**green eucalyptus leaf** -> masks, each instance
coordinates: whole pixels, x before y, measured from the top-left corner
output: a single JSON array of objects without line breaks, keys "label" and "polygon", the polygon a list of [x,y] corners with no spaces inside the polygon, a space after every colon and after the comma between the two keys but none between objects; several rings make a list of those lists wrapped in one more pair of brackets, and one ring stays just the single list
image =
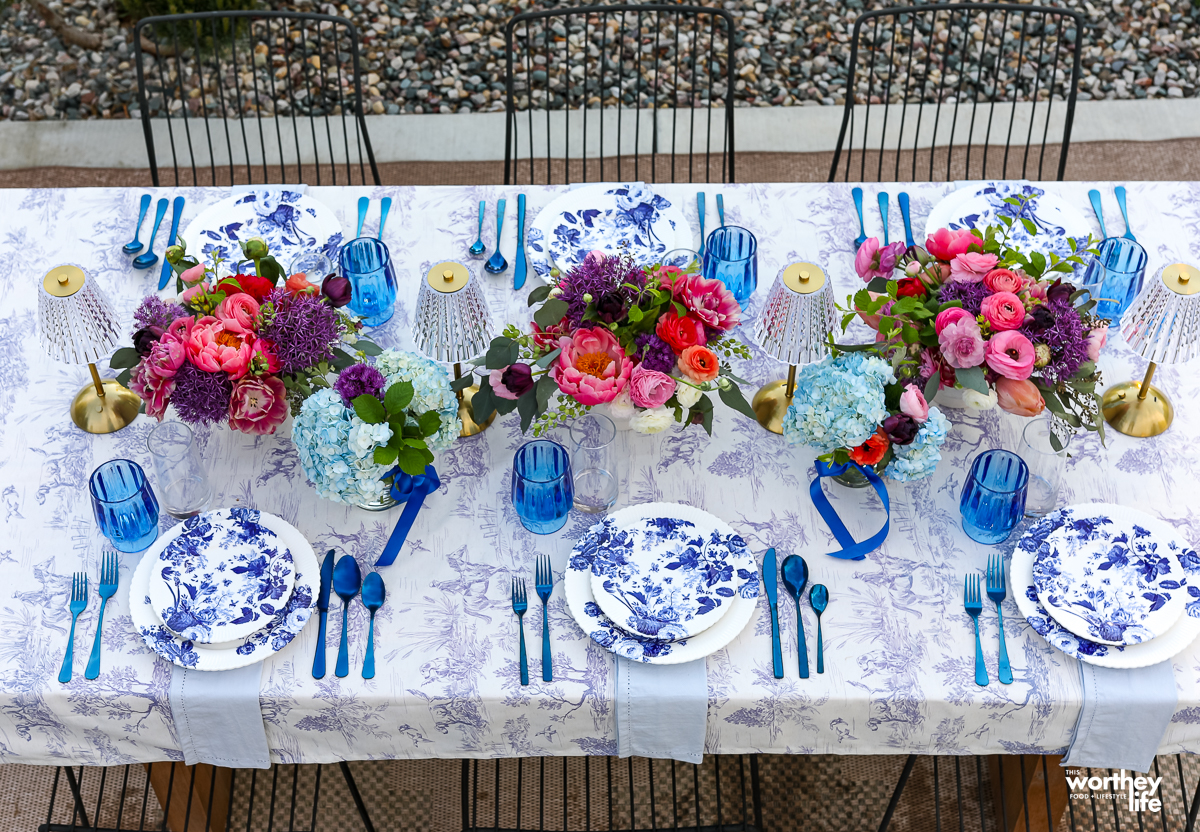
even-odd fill
[{"label": "green eucalyptus leaf", "polygon": [[521,429],[523,433],[528,429],[533,419],[537,414],[537,407],[536,396],[530,394],[534,391],[530,391],[520,397],[516,402],[521,422]]},{"label": "green eucalyptus leaf", "polygon": [[553,287],[549,284],[545,284],[533,289],[528,296],[527,306],[531,307],[535,304],[546,300],[549,296],[550,291]]},{"label": "green eucalyptus leaf", "polygon": [[558,358],[561,353],[561,348],[557,348],[539,359],[535,362],[535,366],[542,369],[549,367]]},{"label": "green eucalyptus leaf", "polygon": [[489,378],[485,376],[480,381],[480,385],[471,400],[470,406],[473,420],[478,424],[482,424],[487,421],[496,410],[497,398],[492,391]]},{"label": "green eucalyptus leaf", "polygon": [[135,349],[128,347],[122,347],[114,352],[109,361],[109,366],[115,369],[133,368],[140,362],[141,358]]},{"label": "green eucalyptus leaf", "polygon": [[131,379],[131,369],[128,368],[121,371],[116,377],[116,381],[123,386],[128,387]]},{"label": "green eucalyptus leaf", "polygon": [[[536,398],[537,413],[544,413],[547,408],[549,400],[554,393],[558,388],[557,383],[548,375],[541,377],[536,384],[533,391]],[[528,391],[525,395],[529,395]]]},{"label": "green eucalyptus leaf", "polygon": [[559,298],[549,298],[534,314],[534,322],[544,329],[558,324],[566,314],[569,308],[568,304]]},{"label": "green eucalyptus leaf", "polygon": [[366,394],[355,397],[351,402],[357,416],[368,424],[380,424],[386,421],[386,413],[383,404],[374,396]]},{"label": "green eucalyptus leaf", "polygon": [[719,395],[721,399],[726,405],[739,412],[751,419],[756,419],[756,414],[744,397],[740,389],[735,383],[728,386],[719,388]]},{"label": "green eucalyptus leaf", "polygon": [[474,379],[473,374],[468,373],[460,378],[451,381],[451,389],[456,392],[464,390],[470,387],[474,384]]},{"label": "green eucalyptus leaf", "polygon": [[963,387],[971,389],[983,395],[988,395],[989,391],[984,372],[981,367],[971,367],[973,368],[956,369],[956,378]]},{"label": "green eucalyptus leaf", "polygon": [[935,374],[928,379],[923,390],[923,395],[927,402],[931,402],[938,392],[940,387],[940,383],[939,374]]},{"label": "green eucalyptus leaf", "polygon": [[493,339],[485,357],[485,367],[490,370],[506,368],[517,361],[519,356],[519,345],[516,341],[503,337],[498,337]]},{"label": "green eucalyptus leaf", "polygon": [[380,355],[384,350],[372,341],[360,337],[355,344],[355,348],[367,355],[372,357]]}]

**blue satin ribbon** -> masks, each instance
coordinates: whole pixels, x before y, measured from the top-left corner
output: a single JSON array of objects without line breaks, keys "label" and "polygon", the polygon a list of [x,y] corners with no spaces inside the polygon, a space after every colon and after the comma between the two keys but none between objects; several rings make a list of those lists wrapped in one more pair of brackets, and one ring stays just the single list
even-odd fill
[{"label": "blue satin ribbon", "polygon": [[[817,476],[810,485],[810,497],[820,515],[832,532],[842,548],[828,554],[839,559],[862,560],[870,552],[882,545],[890,530],[890,504],[886,485],[873,469],[853,462],[845,464],[830,464],[819,459],[815,461]],[[887,516],[881,530],[862,542],[855,542],[826,496],[821,485],[822,478],[841,475],[852,467],[864,474],[880,498]]]},{"label": "blue satin ribbon", "polygon": [[440,487],[440,481],[436,471],[432,465],[426,465],[424,475],[412,476],[396,467],[387,475],[393,478],[390,494],[398,503],[405,503],[405,507],[385,546],[381,555],[375,565],[379,567],[391,565],[399,553],[416,518],[426,496],[432,493]]}]

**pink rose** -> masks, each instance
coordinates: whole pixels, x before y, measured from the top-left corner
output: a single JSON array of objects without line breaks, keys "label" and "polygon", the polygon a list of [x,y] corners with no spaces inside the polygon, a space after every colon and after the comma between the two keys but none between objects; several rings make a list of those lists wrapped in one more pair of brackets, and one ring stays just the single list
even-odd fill
[{"label": "pink rose", "polygon": [[939,260],[952,261],[957,255],[965,253],[974,245],[982,249],[983,241],[973,229],[961,229],[953,231],[942,227],[928,237],[925,246],[928,253]]},{"label": "pink rose", "polygon": [[881,246],[877,238],[872,237],[867,239],[858,250],[855,260],[855,268],[860,277],[869,282],[873,277],[880,277],[889,278],[894,272],[897,260],[903,255],[906,249],[905,244],[899,241],[886,246]]},{"label": "pink rose", "polygon": [[1018,332],[1009,330],[997,333],[986,344],[986,363],[992,370],[1007,378],[1017,380],[1025,380],[1031,375],[1036,357],[1035,348],[1026,336]]},{"label": "pink rose", "polygon": [[182,293],[181,297],[182,303],[188,303],[198,295],[208,294],[210,290],[206,282],[200,282],[188,288]]},{"label": "pink rose", "polygon": [[230,403],[229,424],[231,428],[245,433],[259,435],[273,434],[289,413],[285,387],[281,380],[273,376],[247,377],[234,385]]},{"label": "pink rose", "polygon": [[925,422],[928,417],[929,407],[921,390],[915,384],[908,384],[899,399],[899,408],[902,413],[908,415],[919,424]]},{"label": "pink rose", "polygon": [[680,274],[671,284],[673,297],[684,305],[692,315],[707,327],[723,331],[730,331],[739,324],[741,309],[733,294],[717,279],[706,279],[699,274]]},{"label": "pink rose", "polygon": [[589,406],[609,402],[628,385],[633,364],[610,331],[603,328],[579,328],[570,337],[564,336],[558,341],[562,351],[550,373],[562,392]]},{"label": "pink rose", "polygon": [[966,310],[961,307],[950,307],[938,313],[935,319],[935,334],[940,335],[945,328],[952,323],[965,319],[974,321],[974,317]]},{"label": "pink rose", "polygon": [[639,363],[632,371],[630,378],[630,390],[632,401],[637,406],[650,409],[662,406],[674,394],[676,387],[676,381],[670,376],[662,372],[648,369]]},{"label": "pink rose", "polygon": [[997,396],[997,403],[1000,408],[1015,415],[1031,417],[1041,414],[1045,408],[1045,402],[1038,388],[1031,382],[1027,380],[1018,380],[1002,377],[996,381],[995,388]]},{"label": "pink rose", "polygon": [[983,284],[993,292],[1005,292],[1018,293],[1025,283],[1018,274],[1011,270],[1003,268],[996,268],[984,275]]},{"label": "pink rose", "polygon": [[982,281],[985,275],[994,268],[998,260],[996,255],[987,253],[968,252],[957,255],[951,262],[950,282],[975,283]]},{"label": "pink rose", "polygon": [[201,263],[185,270],[180,274],[180,278],[185,285],[192,286],[203,280],[205,276],[205,268]]},{"label": "pink rose", "polygon": [[970,317],[960,319],[945,326],[938,335],[940,349],[944,362],[951,367],[960,369],[978,366],[984,362],[986,348],[978,324]]},{"label": "pink rose", "polygon": [[238,293],[227,297],[219,304],[214,313],[224,326],[224,331],[243,336],[251,334],[254,329],[255,320],[260,310],[260,304],[251,296],[244,293]]},{"label": "pink rose", "polygon": [[1093,362],[1098,360],[1101,348],[1106,344],[1108,328],[1106,327],[1093,328],[1088,334],[1087,345],[1087,351],[1088,359]]},{"label": "pink rose", "polygon": [[981,302],[981,313],[994,330],[1004,331],[1018,329],[1024,322],[1026,312],[1024,306],[1016,294],[1008,291],[1001,291],[987,297]]}]

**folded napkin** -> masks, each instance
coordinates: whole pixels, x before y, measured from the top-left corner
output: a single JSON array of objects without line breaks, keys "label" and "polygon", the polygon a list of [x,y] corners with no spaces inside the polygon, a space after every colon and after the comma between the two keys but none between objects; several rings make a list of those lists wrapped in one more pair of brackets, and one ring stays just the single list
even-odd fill
[{"label": "folded napkin", "polygon": [[1133,669],[1111,669],[1080,662],[1083,691],[1083,704],[1067,754],[1062,758],[1062,765],[1130,770],[1145,773],[1149,770],[1177,706],[1177,693],[1172,664],[1169,660],[1153,666]]},{"label": "folded napkin", "polygon": [[650,758],[672,759],[695,764],[701,763],[705,743],[708,697],[705,658],[674,665],[653,665],[616,657],[616,698],[618,750],[620,758],[635,755]]},{"label": "folded napkin", "polygon": [[270,756],[259,701],[259,694],[262,664],[257,663],[240,669],[205,672],[173,666],[169,697],[177,735],[186,765],[202,763],[233,768],[270,768]]}]

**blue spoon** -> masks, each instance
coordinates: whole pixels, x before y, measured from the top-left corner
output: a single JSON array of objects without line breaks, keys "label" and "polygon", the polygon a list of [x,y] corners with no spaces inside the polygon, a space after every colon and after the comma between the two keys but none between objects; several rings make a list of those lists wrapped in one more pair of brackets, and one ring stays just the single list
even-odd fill
[{"label": "blue spoon", "polygon": [[889,245],[889,232],[888,228],[889,210],[889,196],[887,192],[880,192],[878,195],[878,203],[882,221],[883,229],[883,246]]},{"label": "blue spoon", "polygon": [[911,227],[910,206],[909,195],[905,192],[898,193],[898,201],[902,215],[903,222],[905,230],[906,244],[911,249],[915,244]]},{"label": "blue spoon", "polygon": [[364,679],[375,678],[374,644],[373,640],[375,613],[383,605],[385,598],[385,588],[381,577],[378,572],[371,572],[365,578],[362,585],[362,601],[364,606],[370,613],[369,633],[362,673]]},{"label": "blue spoon", "polygon": [[[181,195],[174,199],[171,225],[166,245],[169,247],[175,244],[185,200]],[[173,272],[170,264],[164,257],[162,270],[158,285],[158,291],[165,289]]]},{"label": "blue spoon", "polygon": [[809,672],[807,648],[800,602],[801,597],[808,580],[808,566],[802,557],[795,555],[790,555],[784,561],[781,568],[781,577],[786,588],[796,601],[799,672],[799,678],[809,678]]},{"label": "blue spoon", "polygon": [[1122,186],[1117,186],[1114,190],[1126,227],[1125,234],[1121,236],[1136,242],[1136,238],[1132,232],[1130,226],[1127,213],[1126,200],[1126,189]]},{"label": "blue spoon", "polygon": [[1098,220],[1103,239],[1107,239],[1107,233],[1102,211],[1100,192],[1096,189],[1091,189],[1088,193],[1091,204]]},{"label": "blue spoon", "polygon": [[389,197],[384,197],[381,201],[381,220],[377,239],[382,240],[384,230],[392,204],[392,199]]},{"label": "blue spoon", "polygon": [[823,656],[823,639],[821,625],[821,616],[827,607],[828,601],[828,588],[821,584],[815,584],[810,591],[810,605],[816,614],[818,627],[817,640],[817,673],[822,675],[824,671]]},{"label": "blue spoon", "polygon": [[718,212],[721,227],[725,225],[725,219],[723,198],[723,194],[718,194],[716,198]]},{"label": "blue spoon", "polygon": [[697,253],[698,257],[702,259],[704,255],[705,239],[705,195],[702,191],[697,194],[697,206],[699,218],[700,230],[700,245]]},{"label": "blue spoon", "polygon": [[358,594],[361,584],[360,570],[355,559],[347,555],[338,560],[334,567],[333,584],[334,590],[343,602],[343,616],[341,640],[335,671],[335,675],[340,678],[347,677],[349,670],[347,629],[349,603]]},{"label": "blue spoon", "polygon": [[502,255],[500,250],[502,231],[502,226],[504,218],[506,203],[506,199],[500,198],[497,204],[497,230],[496,235],[497,247],[495,252],[486,262],[484,266],[485,271],[492,274],[499,274],[505,271],[508,267],[507,261]]},{"label": "blue spoon", "polygon": [[139,238],[141,227],[148,210],[151,200],[151,194],[145,194],[141,197],[140,204],[139,214],[135,230],[135,234],[133,240],[123,246],[123,250],[126,254],[131,255],[137,254],[144,247]]},{"label": "blue spoon", "polygon": [[859,187],[852,188],[852,194],[860,225],[860,234],[855,238],[854,242],[856,251],[863,245],[867,238],[864,225],[863,216],[863,190]]},{"label": "blue spoon", "polygon": [[162,197],[157,203],[155,219],[146,252],[135,258],[132,263],[134,268],[143,270],[151,267],[158,261],[158,257],[153,251],[154,243],[159,227],[168,207],[168,199]]},{"label": "blue spoon", "polygon": [[482,240],[482,230],[485,214],[486,201],[482,200],[479,203],[479,208],[478,231],[477,240],[473,243],[469,249],[469,254],[473,257],[477,258],[481,257],[485,254],[486,250],[485,246]]}]

